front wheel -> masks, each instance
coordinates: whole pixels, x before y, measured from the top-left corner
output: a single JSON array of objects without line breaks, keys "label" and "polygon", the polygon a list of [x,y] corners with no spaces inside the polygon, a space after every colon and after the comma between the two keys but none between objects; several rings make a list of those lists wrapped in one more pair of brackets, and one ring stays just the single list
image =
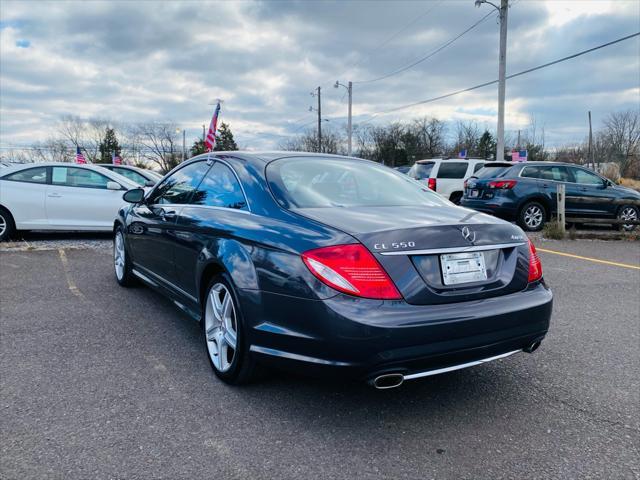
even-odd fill
[{"label": "front wheel", "polygon": [[10,213],[4,208],[0,207],[0,241],[5,241],[10,239],[15,233],[15,225],[12,217]]},{"label": "front wheel", "polygon": [[[638,208],[632,205],[625,205],[621,207],[617,217],[620,220],[638,221],[640,217],[639,213]],[[625,231],[632,231],[636,229],[637,225],[633,224],[618,224],[618,229]]]},{"label": "front wheel", "polygon": [[525,231],[539,231],[543,228],[546,217],[546,211],[544,206],[537,202],[533,201],[525,204],[520,210],[518,217],[518,223]]},{"label": "front wheel", "polygon": [[116,279],[121,286],[128,287],[134,285],[136,282],[132,270],[131,261],[127,253],[124,238],[123,228],[120,225],[115,231],[113,248],[114,260],[114,267]]},{"label": "front wheel", "polygon": [[248,383],[254,379],[256,370],[256,361],[250,356],[244,333],[243,325],[236,295],[230,282],[223,274],[213,278],[209,285],[204,304],[202,321],[204,336],[209,362],[216,376],[226,383],[236,385]]}]

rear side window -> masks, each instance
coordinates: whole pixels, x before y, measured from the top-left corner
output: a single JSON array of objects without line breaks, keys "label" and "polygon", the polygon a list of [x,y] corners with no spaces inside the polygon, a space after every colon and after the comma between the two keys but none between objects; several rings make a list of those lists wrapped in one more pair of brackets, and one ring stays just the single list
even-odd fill
[{"label": "rear side window", "polygon": [[116,173],[121,175],[129,179],[142,186],[146,184],[147,179],[142,175],[135,171],[116,167],[111,170]]},{"label": "rear side window", "polygon": [[540,166],[540,179],[547,180],[565,182],[569,182],[569,176],[566,167],[558,166]]},{"label": "rear side window", "polygon": [[433,161],[428,163],[417,163],[412,166],[407,175],[413,178],[420,179],[428,178],[430,175],[433,168],[435,164]]},{"label": "rear side window", "polygon": [[501,177],[508,172],[511,168],[511,166],[486,166],[478,171],[475,175],[475,177],[480,179],[487,178],[497,178]]},{"label": "rear side window", "polygon": [[540,169],[540,167],[536,166],[526,166],[528,167],[524,167],[520,175],[521,177],[532,178],[538,179],[541,178]]},{"label": "rear side window", "polygon": [[442,162],[439,167],[437,174],[437,179],[460,179],[464,178],[468,167],[468,163],[460,162]]},{"label": "rear side window", "polygon": [[475,173],[477,172],[484,167],[484,163],[477,163],[474,167],[473,172]]},{"label": "rear side window", "polygon": [[53,167],[52,172],[52,184],[56,185],[73,187],[106,189],[109,178],[96,172],[86,169],[74,167]]},{"label": "rear side window", "polygon": [[229,167],[222,163],[216,162],[206,175],[198,187],[189,203],[194,204],[239,209],[247,209],[247,203],[240,185],[235,175]]},{"label": "rear side window", "polygon": [[16,181],[20,182],[33,183],[45,184],[47,180],[47,174],[46,167],[40,167],[36,168],[32,168],[13,173],[3,178],[6,180]]},{"label": "rear side window", "polygon": [[209,166],[206,161],[199,161],[181,168],[167,178],[155,188],[149,200],[150,204],[184,204],[189,203],[191,196],[196,190],[209,168]]}]

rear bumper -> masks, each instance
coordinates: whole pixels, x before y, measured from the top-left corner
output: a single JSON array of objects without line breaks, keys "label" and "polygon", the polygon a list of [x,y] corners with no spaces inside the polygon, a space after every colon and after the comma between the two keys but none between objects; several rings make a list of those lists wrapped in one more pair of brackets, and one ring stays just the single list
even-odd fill
[{"label": "rear bumper", "polygon": [[489,200],[474,200],[466,198],[462,198],[460,205],[464,207],[499,217],[506,220],[512,221],[517,218],[518,206],[516,203],[504,198],[496,197]]},{"label": "rear bumper", "polygon": [[254,291],[249,293],[253,298],[248,302],[241,300],[244,318],[261,319],[248,326],[251,352],[262,361],[283,368],[312,375],[366,378],[390,372],[408,375],[464,364],[525,348],[542,339],[548,331],[552,307],[552,292],[542,283],[537,283],[520,292],[488,299],[441,305],[410,305],[403,301],[382,301],[359,299],[341,294],[327,300],[308,300]]}]

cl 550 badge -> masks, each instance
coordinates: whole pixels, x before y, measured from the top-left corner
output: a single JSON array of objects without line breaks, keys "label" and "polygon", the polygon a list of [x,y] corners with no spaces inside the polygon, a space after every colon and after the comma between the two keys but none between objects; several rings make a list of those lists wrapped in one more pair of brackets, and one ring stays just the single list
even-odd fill
[{"label": "cl 550 badge", "polygon": [[415,242],[411,241],[405,242],[392,242],[388,244],[382,243],[378,243],[374,244],[374,250],[400,249],[411,248],[415,247]]}]

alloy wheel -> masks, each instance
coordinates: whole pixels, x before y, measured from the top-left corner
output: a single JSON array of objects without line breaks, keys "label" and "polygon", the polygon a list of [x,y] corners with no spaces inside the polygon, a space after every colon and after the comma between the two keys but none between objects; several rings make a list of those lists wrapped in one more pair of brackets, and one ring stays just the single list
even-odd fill
[{"label": "alloy wheel", "polygon": [[0,215],[0,237],[1,237],[5,234],[7,227],[7,221],[3,215],[1,213]]},{"label": "alloy wheel", "polygon": [[122,233],[118,231],[115,236],[114,241],[114,260],[115,272],[118,280],[122,280],[124,276],[125,268],[125,253],[124,242]]},{"label": "alloy wheel", "polygon": [[[638,221],[638,213],[636,209],[630,206],[628,206],[623,208],[619,215],[619,220]],[[636,226],[632,224],[623,224],[622,227],[626,230],[633,230]]]},{"label": "alloy wheel", "polygon": [[531,205],[524,211],[524,221],[527,226],[532,229],[536,229],[539,228],[543,221],[544,214],[540,207],[536,205]]},{"label": "alloy wheel", "polygon": [[231,293],[223,283],[217,283],[212,286],[207,297],[205,313],[205,332],[208,352],[214,367],[220,372],[225,372],[230,369],[237,351],[237,322],[236,311]]}]

